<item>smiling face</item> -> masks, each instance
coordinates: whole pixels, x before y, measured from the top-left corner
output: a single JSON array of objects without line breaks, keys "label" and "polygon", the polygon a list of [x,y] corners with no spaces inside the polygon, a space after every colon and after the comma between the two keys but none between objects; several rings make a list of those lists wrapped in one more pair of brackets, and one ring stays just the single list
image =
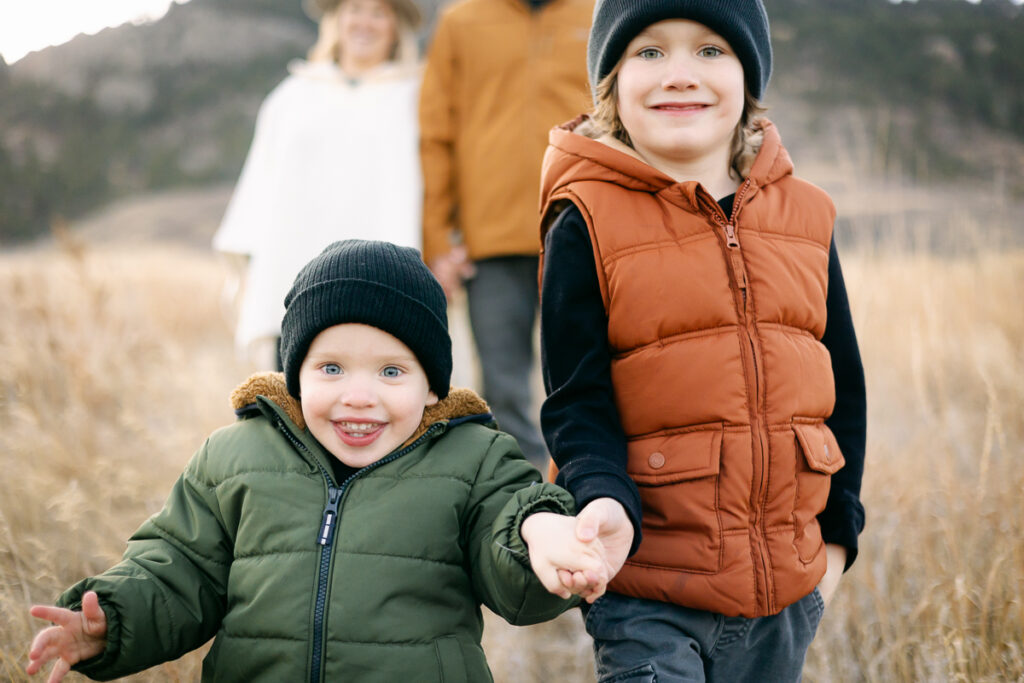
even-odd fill
[{"label": "smiling face", "polygon": [[662,21],[649,26],[627,45],[617,76],[617,103],[618,115],[637,152],[656,168],[663,168],[681,165],[721,168],[727,175],[732,140],[743,113],[744,101],[744,76],[742,64],[725,39],[702,24],[682,19]]},{"label": "smiling face", "polygon": [[406,442],[419,427],[425,407],[439,402],[437,396],[430,390],[426,373],[411,350],[396,337],[375,327],[353,323],[347,323],[326,328],[315,337],[299,370],[302,412],[311,433],[325,448],[347,466],[361,468],[383,458]]},{"label": "smiling face", "polygon": [[390,3],[385,0],[344,0],[338,10],[339,47],[342,67],[348,72],[356,72],[368,69],[387,61],[390,57],[397,40],[398,20],[395,12]]}]

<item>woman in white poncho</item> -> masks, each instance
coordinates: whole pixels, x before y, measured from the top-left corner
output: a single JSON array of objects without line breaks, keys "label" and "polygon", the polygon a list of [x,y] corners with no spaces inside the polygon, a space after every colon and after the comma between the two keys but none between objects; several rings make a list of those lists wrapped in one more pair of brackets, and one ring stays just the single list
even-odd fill
[{"label": "woman in white poncho", "polygon": [[277,365],[277,345],[284,308],[283,300],[299,269],[331,242],[347,238],[377,239],[419,248],[422,185],[418,151],[417,104],[420,75],[415,34],[421,15],[411,0],[314,0],[313,9],[320,16],[318,41],[306,60],[290,63],[288,76],[267,96],[258,113],[252,145],[213,245],[219,251],[248,257],[236,334],[238,351],[261,368],[272,369]]}]

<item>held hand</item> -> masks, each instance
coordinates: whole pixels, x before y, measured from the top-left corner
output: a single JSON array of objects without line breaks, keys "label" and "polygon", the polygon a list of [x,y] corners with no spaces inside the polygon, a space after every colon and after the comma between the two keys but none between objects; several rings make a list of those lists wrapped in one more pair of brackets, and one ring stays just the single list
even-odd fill
[{"label": "held hand", "polygon": [[[602,573],[606,577],[606,582],[611,581],[621,569],[628,555],[634,536],[634,530],[622,504],[611,498],[598,498],[587,504],[577,515],[575,532],[578,540],[588,544],[595,544],[604,566]],[[587,599],[592,603],[605,592],[603,585],[599,592],[592,592]],[[577,579],[573,576],[573,584],[568,583],[567,573],[560,572],[560,578],[564,586],[575,585]]]},{"label": "held hand", "polygon": [[823,601],[827,607],[833,597],[842,577],[845,568],[847,552],[846,547],[838,544],[826,544],[827,569],[825,574],[817,586],[821,594]]},{"label": "held hand", "polygon": [[83,595],[81,612],[52,606],[35,605],[30,610],[30,614],[37,618],[51,621],[54,625],[39,632],[34,639],[29,654],[30,661],[25,671],[30,675],[36,674],[48,661],[56,660],[47,683],[57,683],[69,672],[71,667],[77,663],[101,654],[106,646],[107,624],[105,614],[100,607],[97,594],[91,590]]},{"label": "held hand", "polygon": [[468,258],[468,253],[465,247],[460,245],[455,247],[447,254],[432,261],[429,265],[431,270],[442,286],[447,298],[451,300],[462,285],[464,280],[472,277],[475,273],[475,269],[472,263]]},{"label": "held hand", "polygon": [[521,534],[529,549],[531,566],[544,587],[550,592],[564,599],[576,594],[588,599],[594,599],[603,592],[608,579],[605,572],[603,559],[599,555],[600,548],[594,543],[584,543],[578,540],[576,532],[576,518],[553,513],[541,512],[528,516],[521,526]]}]

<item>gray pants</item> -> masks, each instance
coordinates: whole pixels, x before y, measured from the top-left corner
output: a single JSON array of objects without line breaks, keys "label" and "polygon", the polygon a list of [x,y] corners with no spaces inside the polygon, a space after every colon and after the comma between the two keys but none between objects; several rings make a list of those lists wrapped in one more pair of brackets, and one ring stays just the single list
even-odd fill
[{"label": "gray pants", "polygon": [[482,372],[482,390],[500,428],[515,437],[528,460],[542,470],[546,472],[547,451],[540,434],[531,394],[531,380],[534,358],[534,330],[538,308],[538,257],[512,256],[475,261],[476,275],[466,282],[469,317]]},{"label": "gray pants", "polygon": [[597,676],[600,683],[623,682],[715,682],[726,683],[761,682],[782,683],[800,681],[806,654],[824,612],[824,604],[816,588],[812,593],[773,616],[759,618],[729,617],[670,604],[607,593],[590,606],[584,606],[586,630],[594,639]]}]

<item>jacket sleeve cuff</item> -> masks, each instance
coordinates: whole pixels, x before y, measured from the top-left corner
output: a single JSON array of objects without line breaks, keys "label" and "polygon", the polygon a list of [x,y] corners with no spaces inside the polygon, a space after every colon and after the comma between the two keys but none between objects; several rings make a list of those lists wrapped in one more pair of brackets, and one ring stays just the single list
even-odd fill
[{"label": "jacket sleeve cuff", "polygon": [[502,539],[517,561],[532,572],[529,559],[529,551],[521,532],[522,523],[531,515],[540,512],[549,512],[562,515],[575,515],[575,507],[572,498],[566,491],[554,485],[545,483],[532,486],[517,493],[514,498],[515,513],[507,535]]},{"label": "jacket sleeve cuff", "polygon": [[565,600],[548,592],[534,574],[530,564],[529,551],[520,531],[523,521],[531,514],[538,512],[572,515],[576,512],[571,495],[563,489],[552,484],[538,483],[516,492],[496,519],[492,529],[493,542],[500,551],[495,556],[496,567],[500,568],[493,582],[502,586],[492,594],[493,603],[487,602],[489,607],[511,624],[528,625],[551,619],[578,603],[577,596]]},{"label": "jacket sleeve cuff", "polygon": [[[120,655],[122,630],[119,615],[111,603],[100,593],[99,598],[100,606],[104,613],[107,625],[106,646],[103,652],[89,659],[81,661],[72,667],[72,670],[95,680],[110,680],[119,676],[116,672],[116,664]],[[57,599],[56,606],[80,612],[82,595],[88,590],[94,590],[94,587],[87,585],[90,580],[86,579],[71,587]]]},{"label": "jacket sleeve cuff", "polygon": [[821,528],[822,537],[825,543],[843,545],[847,550],[846,564],[844,571],[849,569],[853,565],[858,553],[858,537],[864,526],[865,520],[864,508],[858,499],[850,497],[844,497],[840,504],[827,507],[818,517],[819,524]]}]

